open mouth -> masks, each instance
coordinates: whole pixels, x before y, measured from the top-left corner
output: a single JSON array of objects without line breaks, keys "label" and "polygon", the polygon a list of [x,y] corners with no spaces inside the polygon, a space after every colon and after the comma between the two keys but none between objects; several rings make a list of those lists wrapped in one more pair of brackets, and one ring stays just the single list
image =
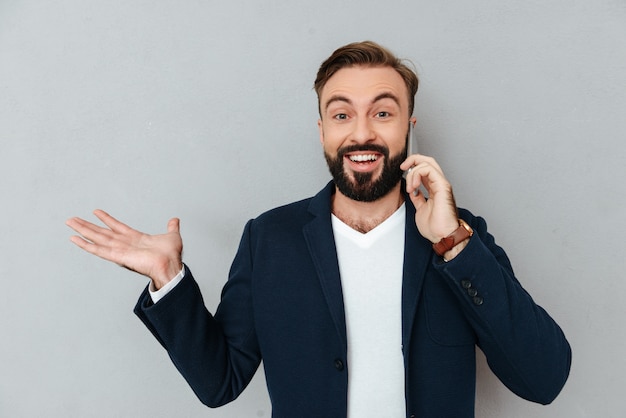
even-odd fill
[{"label": "open mouth", "polygon": [[352,162],[359,163],[366,163],[378,161],[379,155],[375,154],[358,154],[356,155],[349,155],[348,157]]},{"label": "open mouth", "polygon": [[352,170],[363,172],[370,171],[376,169],[380,163],[383,159],[383,155],[379,153],[370,151],[369,152],[365,151],[366,152],[353,153],[349,153],[345,155],[347,161]]}]

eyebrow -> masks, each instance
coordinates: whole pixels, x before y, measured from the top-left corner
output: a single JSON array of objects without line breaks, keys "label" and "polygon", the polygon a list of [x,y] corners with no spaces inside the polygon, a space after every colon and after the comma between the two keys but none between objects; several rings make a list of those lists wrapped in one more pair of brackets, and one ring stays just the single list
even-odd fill
[{"label": "eyebrow", "polygon": [[344,102],[348,104],[352,104],[352,101],[348,98],[344,96],[338,95],[332,95],[326,102],[324,106],[324,110],[327,110],[330,105],[331,104],[335,102]]},{"label": "eyebrow", "polygon": [[[371,102],[371,105],[381,100],[386,99],[392,99],[400,108],[400,101],[397,96],[390,92],[383,92],[374,98]],[[326,102],[324,107],[325,111],[329,106],[331,104],[335,102],[344,102],[352,106],[352,101],[348,98],[344,96],[340,95],[334,95],[329,98]]]},{"label": "eyebrow", "polygon": [[372,101],[372,104],[384,99],[389,99],[393,100],[400,108],[400,101],[398,97],[392,93],[390,92],[384,92],[380,94]]}]

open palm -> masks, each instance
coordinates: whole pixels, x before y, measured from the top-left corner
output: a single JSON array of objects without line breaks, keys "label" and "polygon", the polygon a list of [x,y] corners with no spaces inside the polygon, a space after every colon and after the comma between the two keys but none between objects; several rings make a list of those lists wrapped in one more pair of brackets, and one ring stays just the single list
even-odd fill
[{"label": "open palm", "polygon": [[80,235],[71,237],[71,241],[85,251],[151,278],[157,288],[161,287],[175,276],[180,270],[182,266],[182,241],[179,230],[179,219],[175,218],[169,220],[166,233],[157,235],[149,235],[136,230],[124,224],[101,210],[95,210],[94,215],[107,226],[105,228],[79,218],[71,218],[65,223]]}]

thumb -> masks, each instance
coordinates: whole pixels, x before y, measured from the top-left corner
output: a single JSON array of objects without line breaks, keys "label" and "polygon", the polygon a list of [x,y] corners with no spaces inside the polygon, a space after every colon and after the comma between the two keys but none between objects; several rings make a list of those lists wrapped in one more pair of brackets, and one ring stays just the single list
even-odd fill
[{"label": "thumb", "polygon": [[168,233],[173,233],[171,232],[179,233],[180,226],[180,222],[179,218],[173,218],[168,221],[167,228]]}]

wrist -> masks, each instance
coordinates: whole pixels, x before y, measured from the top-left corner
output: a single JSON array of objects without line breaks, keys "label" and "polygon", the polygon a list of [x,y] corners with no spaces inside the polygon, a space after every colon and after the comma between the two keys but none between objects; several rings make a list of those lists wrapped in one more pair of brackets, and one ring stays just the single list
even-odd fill
[{"label": "wrist", "polygon": [[458,220],[459,225],[456,230],[433,245],[433,249],[436,254],[444,258],[444,260],[448,261],[452,259],[465,248],[469,239],[473,234],[473,229],[462,219]]},{"label": "wrist", "polygon": [[445,253],[443,254],[442,258],[444,262],[448,262],[452,260],[463,251],[463,249],[467,246],[469,242],[469,238],[466,238],[466,239],[455,246]]},{"label": "wrist", "polygon": [[182,261],[178,260],[173,260],[167,262],[159,271],[154,273],[150,278],[152,282],[153,286],[156,290],[160,289],[168,283],[178,275],[184,267]]}]

